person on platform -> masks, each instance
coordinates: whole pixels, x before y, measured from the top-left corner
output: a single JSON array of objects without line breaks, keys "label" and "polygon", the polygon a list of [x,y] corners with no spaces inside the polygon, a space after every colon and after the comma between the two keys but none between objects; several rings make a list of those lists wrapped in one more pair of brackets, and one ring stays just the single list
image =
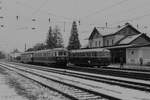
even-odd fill
[{"label": "person on platform", "polygon": [[143,64],[143,58],[141,56],[139,60],[140,62],[140,66],[144,65]]}]

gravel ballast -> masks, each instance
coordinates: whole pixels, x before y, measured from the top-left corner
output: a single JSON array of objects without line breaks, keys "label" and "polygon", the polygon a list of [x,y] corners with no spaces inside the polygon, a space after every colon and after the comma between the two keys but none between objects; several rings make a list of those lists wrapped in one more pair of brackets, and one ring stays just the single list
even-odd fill
[{"label": "gravel ballast", "polygon": [[2,68],[0,68],[0,74],[4,75],[5,77],[5,84],[9,86],[9,88],[14,89],[17,95],[24,97],[22,98],[27,98],[24,100],[70,100],[67,98],[55,91],[53,91],[41,85],[40,84],[33,81],[22,76],[21,76],[18,74],[12,71],[6,70]]}]

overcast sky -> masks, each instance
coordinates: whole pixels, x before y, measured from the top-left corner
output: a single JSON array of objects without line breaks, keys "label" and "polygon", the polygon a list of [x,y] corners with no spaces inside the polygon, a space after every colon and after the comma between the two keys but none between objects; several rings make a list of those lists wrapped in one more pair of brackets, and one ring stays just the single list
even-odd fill
[{"label": "overcast sky", "polygon": [[[143,32],[145,32],[149,34],[150,30],[150,0],[0,0],[0,7],[3,7],[0,11],[0,16],[4,16],[5,17],[0,19],[0,25],[4,25],[4,28],[0,27],[0,49],[4,51],[9,52],[13,50],[14,48],[18,48],[21,52],[22,50],[23,52],[25,43],[27,44],[27,48],[31,47],[37,43],[45,42],[45,41],[47,34],[48,28],[50,25],[54,27],[55,25],[59,26],[63,35],[65,47],[68,43],[68,39],[69,39],[72,22],[74,20],[78,21],[79,19],[80,21],[80,25],[78,24],[79,33],[79,37],[83,45],[86,43],[85,40],[90,34],[91,31],[94,26],[101,26],[99,27],[105,26],[106,21],[110,27],[119,25],[123,25],[124,23],[129,22],[135,26],[138,24],[140,29]],[[51,23],[48,22],[48,18],[51,18]],[[36,19],[36,21],[32,21],[32,19]],[[18,20],[17,21],[16,16],[18,16]],[[32,28],[36,28],[33,31]]]}]

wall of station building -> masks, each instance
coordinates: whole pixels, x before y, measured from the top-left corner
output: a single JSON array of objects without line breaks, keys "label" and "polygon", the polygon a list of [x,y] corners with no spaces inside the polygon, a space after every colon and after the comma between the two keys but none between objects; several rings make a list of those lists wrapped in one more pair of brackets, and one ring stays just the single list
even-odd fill
[{"label": "wall of station building", "polygon": [[103,47],[103,39],[104,38],[100,37],[95,39],[89,40],[89,47],[92,48],[99,47]]},{"label": "wall of station building", "polygon": [[143,64],[146,65],[150,65],[150,47],[141,47],[139,48],[127,48],[126,51],[126,63],[129,64],[136,64],[137,65],[138,64],[139,66],[140,62],[140,58],[144,59],[143,60]]}]

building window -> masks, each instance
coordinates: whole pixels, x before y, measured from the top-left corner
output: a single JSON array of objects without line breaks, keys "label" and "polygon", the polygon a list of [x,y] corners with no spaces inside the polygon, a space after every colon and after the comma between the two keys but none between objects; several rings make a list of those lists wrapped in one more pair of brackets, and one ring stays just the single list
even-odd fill
[{"label": "building window", "polygon": [[97,40],[95,43],[95,47],[97,47]]},{"label": "building window", "polygon": [[101,47],[101,41],[99,41],[99,47]]},{"label": "building window", "polygon": [[109,40],[107,40],[107,46],[109,46]]},{"label": "building window", "polygon": [[114,41],[112,38],[112,46],[114,42]]},{"label": "building window", "polygon": [[89,46],[91,49],[92,45],[92,42],[89,42]]},{"label": "building window", "polygon": [[134,51],[132,51],[131,53],[133,56],[134,52]]}]

